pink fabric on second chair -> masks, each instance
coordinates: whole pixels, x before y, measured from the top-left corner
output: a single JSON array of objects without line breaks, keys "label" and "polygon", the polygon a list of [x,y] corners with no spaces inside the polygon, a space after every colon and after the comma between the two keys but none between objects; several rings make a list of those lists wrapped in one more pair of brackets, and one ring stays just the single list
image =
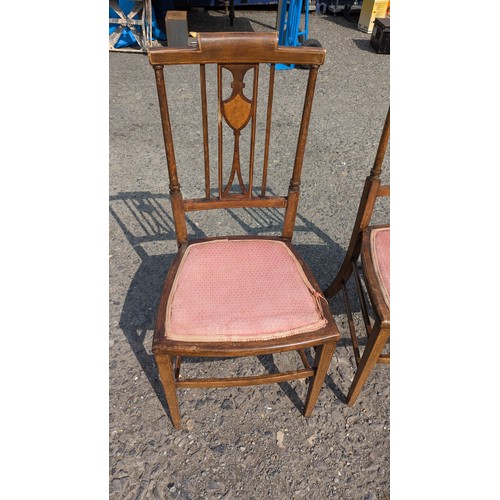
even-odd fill
[{"label": "pink fabric on second chair", "polygon": [[371,234],[371,244],[374,267],[385,302],[388,307],[390,307],[390,228],[374,229]]},{"label": "pink fabric on second chair", "polygon": [[167,306],[166,325],[166,338],[185,341],[233,341],[264,340],[317,330],[327,325],[319,306],[317,293],[312,287],[295,257],[283,241],[248,239],[244,240],[217,240],[193,244],[188,247],[180,265]]}]

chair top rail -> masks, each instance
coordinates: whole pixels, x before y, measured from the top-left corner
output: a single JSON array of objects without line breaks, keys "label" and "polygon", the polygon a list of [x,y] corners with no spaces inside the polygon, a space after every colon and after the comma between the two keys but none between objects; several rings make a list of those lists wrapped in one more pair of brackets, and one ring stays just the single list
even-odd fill
[{"label": "chair top rail", "polygon": [[198,64],[222,64],[226,63],[237,64],[275,63],[320,65],[324,64],[326,51],[324,48],[303,46],[293,47],[278,46],[278,38],[277,33],[245,32],[221,32],[217,33],[197,33],[197,47],[148,47],[148,56],[150,65]]}]

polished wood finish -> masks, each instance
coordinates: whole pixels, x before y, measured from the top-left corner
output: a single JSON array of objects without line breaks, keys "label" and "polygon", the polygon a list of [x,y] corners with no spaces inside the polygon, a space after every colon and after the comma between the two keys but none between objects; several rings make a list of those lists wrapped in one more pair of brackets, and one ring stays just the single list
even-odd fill
[{"label": "polished wood finish", "polygon": [[[158,92],[161,119],[162,123],[169,178],[170,182],[170,195],[176,233],[179,244],[187,241],[187,228],[184,213],[183,202],[177,173],[171,126],[166,91]],[[156,84],[158,89],[165,89],[165,84],[164,75],[162,66],[155,66],[155,70]]]},{"label": "polished wood finish", "polygon": [[339,292],[343,283],[345,283],[350,276],[352,271],[352,263],[357,261],[360,251],[362,231],[369,226],[377,198],[381,196],[389,196],[390,191],[388,186],[381,186],[380,174],[381,174],[383,160],[389,139],[390,129],[390,110],[388,110],[377,152],[374,164],[369,176],[366,178],[358,209],[357,215],[346,255],[339,271],[333,281],[325,291],[325,296],[329,299]]},{"label": "polished wood finish", "polygon": [[[287,205],[287,198],[278,196],[270,197],[262,196],[258,197],[238,198],[222,199],[218,197],[210,199],[217,203],[217,208],[222,209],[251,207],[256,208],[285,208]],[[214,208],[214,205],[207,204],[207,198],[205,199],[191,199],[183,201],[183,206],[185,211],[210,210]]]},{"label": "polished wood finish", "polygon": [[173,425],[177,429],[181,429],[181,419],[176,391],[176,387],[172,363],[173,356],[169,355],[161,355],[155,354],[155,359],[158,367],[160,378],[164,389],[165,395],[171,416]]},{"label": "polished wood finish", "polygon": [[198,378],[190,379],[183,379],[176,382],[176,386],[179,388],[196,388],[245,386],[258,385],[269,383],[278,383],[290,380],[298,379],[315,376],[315,371],[311,369],[312,370],[301,369],[303,370],[297,370],[279,373],[261,375],[257,376],[234,377],[228,378],[208,378],[202,379]]},{"label": "polished wood finish", "polygon": [[258,64],[267,63],[302,64],[323,65],[325,58],[326,50],[322,48],[305,46],[297,47],[278,46],[278,39],[275,32],[269,33],[229,32],[225,33],[198,33],[197,47],[188,49],[172,47],[148,47],[148,56],[151,65],[204,64],[219,64],[223,63],[236,64]]},{"label": "polished wood finish", "polygon": [[[149,60],[155,70],[170,184],[170,192],[178,244],[187,243],[187,230],[184,214],[189,210],[210,210],[216,208],[266,207],[282,207],[286,209],[282,237],[292,239],[300,193],[300,181],[318,68],[325,60],[325,49],[314,47],[278,47],[276,33],[198,33],[198,48],[161,47],[151,48],[148,52]],[[164,75],[164,66],[173,64],[200,64],[200,70],[205,176],[205,198],[184,200],[180,191]],[[287,197],[265,196],[266,191],[272,114],[272,103],[275,69],[275,63],[298,64],[308,64],[309,74],[296,148],[296,155]],[[271,63],[264,152],[264,162],[261,185],[261,196],[253,193],[256,122],[256,111],[259,63]],[[218,197],[211,196],[208,136],[206,83],[205,66],[212,63],[217,65],[218,107]],[[241,131],[250,124],[251,128],[250,157],[248,181],[244,180],[241,172],[240,143]],[[223,129],[224,123],[233,130],[233,159],[229,179],[224,180],[223,149]],[[222,90],[225,82],[223,76],[224,68],[232,75],[231,85],[232,91],[228,99],[222,99]],[[253,73],[253,92],[251,100],[243,92],[245,74]],[[238,193],[231,192],[235,179],[239,189]]]},{"label": "polished wood finish", "polygon": [[[385,303],[381,294],[372,259],[370,241],[370,232],[377,227],[389,227],[389,224],[381,226],[370,225],[377,198],[390,196],[390,185],[381,185],[380,177],[382,170],[382,166],[390,135],[390,110],[388,110],[374,163],[369,176],[366,178],[355,222],[348,248],[342,264],[336,276],[323,293],[329,299],[341,292],[343,298],[357,369],[347,397],[347,405],[352,406],[355,402],[374,365],[378,363],[390,364],[390,355],[381,353],[390,336],[390,309]],[[352,309],[347,288],[347,283],[353,277],[368,341],[361,355],[359,344],[352,313]],[[368,299],[374,316],[373,323],[369,314]],[[365,296],[363,282],[368,293],[368,297]],[[360,266],[362,270],[362,277],[359,271]]]},{"label": "polished wood finish", "polygon": [[[198,48],[153,48],[148,51],[149,60],[155,71],[169,179],[169,185],[172,210],[179,249],[176,257],[168,272],[160,299],[153,340],[153,349],[174,427],[181,428],[181,420],[176,393],[176,388],[242,386],[275,383],[306,377],[310,382],[304,408],[304,416],[311,416],[327,372],[339,335],[326,300],[317,301],[328,324],[318,330],[273,340],[226,342],[189,342],[169,339],[165,330],[167,306],[183,256],[191,244],[219,239],[214,237],[189,241],[185,216],[188,211],[223,209],[271,207],[285,209],[285,214],[281,237],[234,235],[223,239],[255,239],[259,238],[284,242],[294,255],[318,297],[322,296],[321,290],[307,265],[291,244],[300,194],[301,175],[314,92],[319,66],[324,63],[325,49],[313,47],[278,47],[276,33],[237,33],[198,33]],[[163,68],[173,64],[200,64],[200,78],[203,138],[203,159],[205,178],[205,198],[184,199],[180,189]],[[272,106],[276,63],[307,64],[309,71],[299,128],[295,158],[287,196],[271,196],[266,194],[272,119]],[[216,358],[266,355],[297,350],[304,369],[244,377],[198,379],[181,377],[181,361],[184,356]],[[210,175],[209,130],[207,120],[207,95],[206,68],[208,64],[217,64],[218,142],[217,195],[213,195]],[[259,69],[262,63],[269,65],[269,87],[265,120],[264,158],[260,194],[255,193],[254,185]],[[247,126],[250,130],[248,176],[244,179],[240,152],[242,132]],[[229,146],[232,158],[230,169],[225,169],[223,163],[224,144],[222,139],[224,126],[233,131]],[[245,93],[245,80],[252,78],[252,95]],[[307,348],[314,348],[314,361],[310,364],[306,352]],[[229,97],[223,99],[223,90],[229,83],[231,91]]]},{"label": "polished wood finish", "polygon": [[352,383],[347,398],[347,404],[352,407],[360,393],[362,388],[373,368],[378,361],[383,348],[389,339],[390,331],[390,327],[382,327],[380,322],[376,322],[374,328],[374,329],[369,337],[362,356],[360,360]]},{"label": "polished wood finish", "polygon": [[304,416],[309,417],[311,416],[319,394],[322,385],[327,373],[328,368],[337,342],[326,342],[318,346],[314,362],[315,374],[311,379],[305,405]]}]

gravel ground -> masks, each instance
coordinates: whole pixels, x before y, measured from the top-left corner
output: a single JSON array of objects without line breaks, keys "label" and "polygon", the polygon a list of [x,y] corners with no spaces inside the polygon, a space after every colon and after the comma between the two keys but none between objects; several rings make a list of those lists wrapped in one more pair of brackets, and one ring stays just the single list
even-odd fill
[{"label": "gravel ground", "polygon": [[[110,332],[109,363],[110,499],[168,498],[191,499],[211,498],[272,499],[330,498],[347,499],[389,499],[389,456],[390,442],[389,367],[377,365],[353,408],[346,407],[345,398],[356,369],[345,319],[337,302],[330,303],[342,335],[312,418],[306,419],[300,414],[307,387],[303,381],[256,387],[179,391],[180,406],[185,428],[176,432],[171,425],[151,350],[152,330],[161,286],[176,249],[168,197],[167,174],[153,72],[144,54],[110,52]],[[389,56],[376,54],[369,45],[370,35],[358,31],[355,24],[332,14],[310,16],[309,37],[319,40],[327,52],[327,61],[320,70],[305,160],[297,231],[294,241],[323,288],[331,282],[345,252],[363,183],[372,165],[389,102]],[[223,231],[273,231],[281,215],[263,210],[253,217],[235,212],[221,225],[201,214],[189,219],[192,235],[216,235]],[[174,71],[168,74],[178,87],[171,99],[173,121],[178,121],[185,148],[177,146],[178,164],[189,165],[200,155],[193,123],[180,124],[182,106],[199,101],[196,88]],[[296,107],[293,89],[302,84],[304,71],[279,71],[277,81],[284,90],[275,97],[275,109],[285,119]],[[275,28],[276,12],[272,10],[236,10],[235,31],[270,31]],[[293,368],[299,359],[292,355],[223,362],[229,372],[244,375],[263,367]],[[219,11],[189,13],[190,31],[230,31],[228,19]],[[196,359],[184,363],[190,376],[214,374],[220,364]],[[184,193],[195,195],[195,174],[180,178]],[[288,159],[291,154],[285,140],[277,142],[275,154]],[[388,215],[389,206],[381,206],[376,218]],[[388,181],[388,154],[384,174]],[[276,184],[283,179],[277,172]]]}]

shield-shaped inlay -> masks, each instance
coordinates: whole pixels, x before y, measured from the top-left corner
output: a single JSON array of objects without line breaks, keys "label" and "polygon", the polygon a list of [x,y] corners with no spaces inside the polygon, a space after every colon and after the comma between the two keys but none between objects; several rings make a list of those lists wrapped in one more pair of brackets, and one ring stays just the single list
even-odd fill
[{"label": "shield-shaped inlay", "polygon": [[241,130],[249,121],[251,114],[251,102],[245,98],[240,94],[238,94],[229,101],[224,103],[224,115],[228,124],[235,130]]}]

